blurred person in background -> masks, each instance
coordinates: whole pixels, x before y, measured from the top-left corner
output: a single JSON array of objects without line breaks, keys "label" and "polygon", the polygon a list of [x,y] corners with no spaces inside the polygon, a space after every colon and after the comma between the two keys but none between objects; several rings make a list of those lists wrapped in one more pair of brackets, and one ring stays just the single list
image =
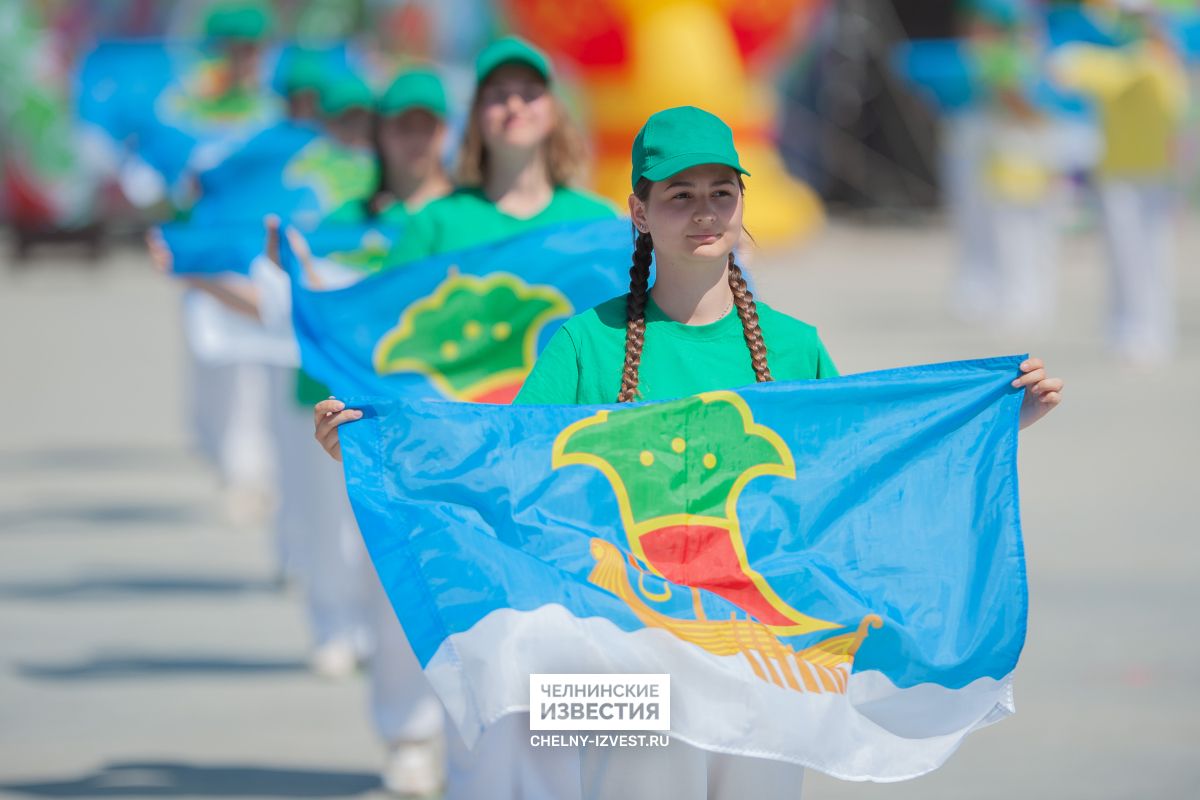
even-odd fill
[{"label": "blurred person in background", "polygon": [[[485,47],[476,62],[476,89],[461,147],[457,189],[410,216],[404,235],[387,262],[396,267],[416,259],[496,241],[558,222],[616,217],[616,209],[604,199],[569,186],[583,171],[585,152],[553,86],[554,76],[547,56],[523,40],[510,36]],[[528,716],[508,715],[486,730],[470,752],[454,731],[445,732],[449,751],[446,800],[468,800],[485,797],[501,800],[568,800],[579,795],[579,754],[571,748],[531,748],[528,739]],[[376,660],[372,663],[372,713],[380,731],[388,740],[388,720],[401,718],[417,679],[426,680],[382,591],[378,601],[391,622],[381,627]],[[384,774],[385,786],[399,793],[416,793],[418,742],[393,742]],[[343,406],[332,398],[316,405],[314,414],[321,442],[337,459],[336,434],[321,438],[326,414],[335,415]],[[429,764],[441,743],[441,737],[428,740]]]},{"label": "blurred person in background", "polygon": [[282,86],[286,107],[286,119],[294,124],[315,124],[319,114],[320,88],[323,78],[322,66],[315,56],[304,51],[295,51],[284,73]]},{"label": "blurred person in background", "polygon": [[1105,234],[1111,280],[1108,334],[1117,356],[1134,364],[1152,365],[1169,361],[1177,346],[1178,330],[1174,292],[1174,247],[1173,222],[1176,200],[1172,177],[1177,160],[1176,146],[1187,105],[1187,81],[1182,61],[1168,37],[1153,0],[1106,0],[1111,17],[1112,46],[1079,43],[1063,46],[1053,56],[1050,73],[1061,86],[1084,94],[1095,102],[1105,145],[1095,176]]},{"label": "blurred person in background", "polygon": [[[216,465],[224,487],[226,514],[238,527],[259,525],[270,513],[277,468],[270,432],[269,381],[266,367],[220,353],[214,344],[245,323],[209,292],[197,291],[194,283],[184,295],[184,327],[188,344],[191,414],[200,450]],[[261,54],[274,23],[268,7],[256,2],[221,3],[209,9],[203,21],[204,37],[217,54],[157,100],[154,106],[165,122],[199,120],[218,133],[197,144],[188,161],[188,170],[174,195],[180,207],[194,203],[202,183],[197,174],[220,165],[253,128],[261,128],[265,112]],[[166,190],[161,174],[137,156],[128,159],[122,173],[122,189],[136,204],[143,205]],[[229,281],[230,291],[238,292],[238,281]]]},{"label": "blurred person in background", "polygon": [[952,308],[961,318],[1021,327],[1047,323],[1054,307],[1057,281],[1057,220],[1053,199],[1059,170],[1054,123],[1032,100],[1032,89],[1039,67],[1039,56],[1029,10],[1021,0],[963,0],[960,8],[965,24],[964,51],[972,89],[972,103],[946,119],[943,178],[948,206],[960,244],[960,267]]},{"label": "blurred person in background", "polygon": [[[438,790],[446,779],[442,708],[415,659],[369,561],[347,499],[341,471],[310,439],[312,405],[328,396],[328,390],[301,370],[277,370],[273,421],[278,432],[281,469],[281,503],[277,526],[289,562],[295,563],[303,585],[313,643],[311,666],[322,677],[347,677],[364,658],[370,657],[372,719],[389,752],[383,778],[387,788],[401,795],[425,795]],[[443,166],[448,108],[444,89],[436,73],[422,69],[400,74],[377,101],[359,78],[343,72],[319,83],[318,111],[328,135],[316,143],[292,174],[294,180],[336,181],[336,186],[321,184],[322,192],[341,201],[324,220],[335,223],[371,222],[402,229],[410,213],[453,188]],[[252,270],[252,280],[235,282],[212,278],[188,278],[188,282],[269,328],[290,332],[290,280],[277,264]],[[267,220],[267,253],[278,263],[279,218]],[[160,238],[151,238],[151,253],[162,270],[169,267],[170,255]]]},{"label": "blurred person in background", "polygon": [[453,186],[443,166],[447,129],[447,103],[445,90],[438,75],[429,69],[411,69],[400,74],[381,96],[377,107],[378,117],[376,147],[379,160],[380,183],[368,206],[368,212],[384,221],[401,221],[431,201],[451,193]]}]

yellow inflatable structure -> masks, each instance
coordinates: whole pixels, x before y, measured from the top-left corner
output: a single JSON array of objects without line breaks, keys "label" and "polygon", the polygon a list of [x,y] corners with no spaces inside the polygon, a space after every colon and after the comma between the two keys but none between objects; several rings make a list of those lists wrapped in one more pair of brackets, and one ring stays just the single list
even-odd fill
[{"label": "yellow inflatable structure", "polygon": [[598,191],[623,205],[629,193],[629,152],[636,132],[653,112],[678,105],[695,105],[717,114],[733,128],[741,159],[749,171],[746,225],[760,245],[778,244],[811,234],[824,219],[820,201],[811,189],[788,174],[772,140],[775,103],[769,83],[752,75],[746,61],[789,38],[798,14],[812,3],[782,0],[510,0],[509,9],[519,32],[577,68],[587,107],[596,156],[594,182]]}]

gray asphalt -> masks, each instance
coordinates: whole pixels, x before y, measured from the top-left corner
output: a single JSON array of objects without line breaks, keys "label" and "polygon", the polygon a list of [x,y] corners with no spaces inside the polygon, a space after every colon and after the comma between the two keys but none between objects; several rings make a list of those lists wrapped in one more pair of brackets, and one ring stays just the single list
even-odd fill
[{"label": "gray asphalt", "polygon": [[[141,251],[119,246],[94,269],[70,250],[45,250],[24,270],[0,260],[0,333],[3,433],[0,443],[0,797],[356,797],[377,795],[376,771],[383,753],[366,722],[364,681],[324,682],[307,672],[305,623],[296,594],[277,585],[266,531],[229,526],[220,510],[217,480],[187,446],[177,288],[150,272]],[[1036,332],[1006,332],[959,323],[946,310],[954,253],[947,235],[937,226],[867,226],[842,223],[802,247],[759,257],[753,270],[762,294],[777,307],[816,324],[843,372],[1015,352],[1039,354],[1068,384],[1062,408],[1021,436],[1021,489],[1031,594],[1029,639],[1017,673],[1017,716],[973,735],[943,769],[921,779],[892,785],[852,784],[809,774],[805,798],[1200,798],[1200,580],[1200,515],[1196,493],[1200,386],[1200,232],[1186,232],[1181,261],[1182,354],[1172,366],[1154,370],[1122,366],[1107,356],[1100,333],[1106,286],[1098,244],[1086,234],[1069,240],[1063,254],[1060,311]]]}]

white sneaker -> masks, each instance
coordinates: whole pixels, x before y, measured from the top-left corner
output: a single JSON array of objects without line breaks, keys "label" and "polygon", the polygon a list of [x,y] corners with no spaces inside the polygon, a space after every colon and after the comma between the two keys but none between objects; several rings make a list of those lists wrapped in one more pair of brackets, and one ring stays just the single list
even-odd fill
[{"label": "white sneaker", "polygon": [[315,674],[323,678],[338,680],[346,678],[354,674],[358,666],[358,652],[351,642],[339,639],[334,639],[316,648],[313,652],[310,659],[311,668]]},{"label": "white sneaker", "polygon": [[399,741],[389,745],[386,761],[381,778],[385,789],[394,795],[410,798],[431,798],[440,796],[445,778],[445,753],[444,740],[440,735],[427,740]]}]

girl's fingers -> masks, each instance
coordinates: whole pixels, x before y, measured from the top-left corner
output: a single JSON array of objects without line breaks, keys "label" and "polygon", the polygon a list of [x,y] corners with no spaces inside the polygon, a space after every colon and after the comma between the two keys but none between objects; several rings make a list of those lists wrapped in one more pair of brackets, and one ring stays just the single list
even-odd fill
[{"label": "girl's fingers", "polygon": [[314,406],[314,412],[315,420],[318,422],[328,414],[340,412],[345,406],[343,402],[332,397],[328,399],[321,401]]},{"label": "girl's fingers", "polygon": [[1057,393],[1063,391],[1064,383],[1061,379],[1053,378],[1048,378],[1039,382],[1032,390],[1034,394],[1041,395],[1051,392]]},{"label": "girl's fingers", "polygon": [[1061,400],[1061,395],[1056,391],[1052,391],[1040,396],[1039,401],[1043,404],[1051,406],[1055,406],[1059,404]]},{"label": "girl's fingers", "polygon": [[265,241],[264,251],[268,259],[277,264],[281,264],[280,252],[279,231],[280,221],[279,217],[273,214],[269,214],[264,217]]},{"label": "girl's fingers", "polygon": [[167,246],[159,228],[151,228],[146,235],[146,242],[152,264],[157,271],[165,273],[170,271],[172,264],[172,255],[170,250]]},{"label": "girl's fingers", "polygon": [[1039,367],[1021,376],[1013,381],[1011,385],[1017,388],[1024,386],[1028,387],[1036,384],[1046,378],[1045,370]]},{"label": "girl's fingers", "polygon": [[294,228],[290,227],[286,231],[286,235],[288,239],[289,245],[301,264],[307,267],[310,266],[312,255],[306,239],[299,231]]},{"label": "girl's fingers", "polygon": [[1019,364],[1019,367],[1022,372],[1030,372],[1034,370],[1044,368],[1044,363],[1040,358],[1032,357]]},{"label": "girl's fingers", "polygon": [[318,422],[316,430],[316,435],[320,438],[326,435],[331,431],[336,433],[336,428],[342,424],[362,418],[362,411],[355,409],[346,409],[338,413],[327,415]]}]

